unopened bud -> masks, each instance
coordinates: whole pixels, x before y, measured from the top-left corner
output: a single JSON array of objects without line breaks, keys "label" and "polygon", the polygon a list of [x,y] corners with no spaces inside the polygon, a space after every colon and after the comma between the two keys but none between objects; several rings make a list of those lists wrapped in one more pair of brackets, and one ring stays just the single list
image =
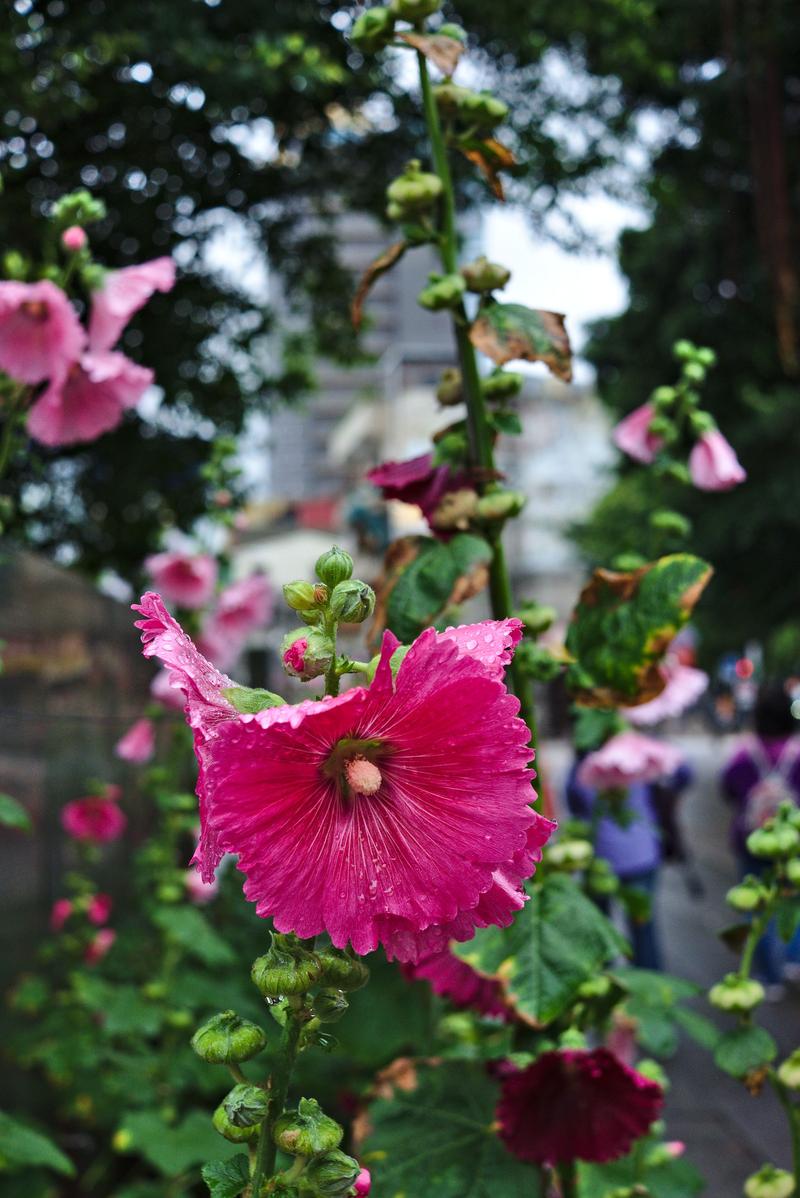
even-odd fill
[{"label": "unopened bud", "polygon": [[369,618],[375,609],[376,597],[372,588],[365,583],[355,579],[350,579],[338,584],[333,590],[330,597],[330,611],[337,620],[347,623],[360,623]]},{"label": "unopened bud", "polygon": [[703,410],[698,409],[691,412],[689,416],[689,421],[691,430],[694,435],[699,438],[712,431],[717,427],[716,422],[711,414]]},{"label": "unopened bud", "polygon": [[64,230],[61,237],[62,246],[69,252],[78,252],[86,247],[88,240],[87,235],[84,229],[77,225],[73,225]]},{"label": "unopened bud", "polygon": [[222,1064],[235,1064],[250,1059],[263,1050],[266,1044],[266,1036],[260,1027],[249,1021],[241,1018],[233,1010],[228,1010],[212,1017],[197,1030],[191,1040],[191,1045],[196,1054],[206,1062]]},{"label": "unopened bud", "polygon": [[751,912],[763,906],[768,894],[755,877],[748,877],[741,883],[733,887],[727,892],[726,900],[733,909],[740,912]]},{"label": "unopened bud", "polygon": [[519,618],[525,626],[524,631],[532,636],[539,636],[550,628],[557,618],[556,609],[550,606],[540,604],[535,601],[531,601],[514,612],[515,617]]},{"label": "unopened bud", "polygon": [[315,588],[313,584],[303,581],[296,581],[284,585],[283,592],[287,605],[293,610],[302,612],[312,609],[316,606]]},{"label": "unopened bud", "polygon": [[502,490],[495,490],[481,497],[477,506],[477,515],[479,519],[492,521],[503,520],[516,516],[521,512],[526,502],[526,497],[522,491]]},{"label": "unopened bud", "polygon": [[683,376],[693,382],[704,382],[707,372],[703,364],[697,360],[685,362],[683,369]]},{"label": "unopened bud", "polygon": [[457,368],[447,368],[442,372],[436,391],[436,398],[441,406],[452,406],[463,402],[463,383],[461,373]]},{"label": "unopened bud", "polygon": [[287,1111],[278,1117],[275,1126],[273,1136],[275,1143],[282,1151],[295,1156],[314,1156],[337,1149],[343,1137],[343,1130],[336,1121],[324,1114],[316,1100],[301,1098],[296,1111]]},{"label": "unopened bud", "polygon": [[668,509],[658,509],[650,514],[649,519],[650,526],[656,530],[680,536],[687,536],[691,531],[691,521],[679,512]]},{"label": "unopened bud", "polygon": [[785,872],[788,880],[794,887],[800,887],[800,858],[793,858],[786,863]]},{"label": "unopened bud", "polygon": [[17,250],[10,250],[3,255],[2,262],[3,274],[7,280],[24,280],[28,272],[28,261]]},{"label": "unopened bud", "polygon": [[657,388],[652,392],[651,400],[657,411],[662,412],[668,411],[672,408],[677,396],[677,392],[674,387],[665,385]]},{"label": "unopened bud", "polygon": [[441,8],[442,0],[392,0],[391,10],[398,18],[416,23],[437,12]]},{"label": "unopened bud", "polygon": [[491,262],[482,254],[476,260],[461,267],[460,272],[466,283],[468,290],[477,293],[483,293],[503,288],[508,282],[512,272],[502,265]]},{"label": "unopened bud", "polygon": [[481,380],[481,389],[486,400],[490,402],[507,399],[519,393],[524,383],[524,376],[517,372],[496,370]]},{"label": "unopened bud", "polygon": [[104,219],[107,211],[104,202],[94,196],[87,189],[78,189],[61,197],[53,204],[52,217],[56,223],[66,227],[76,225],[82,226]]},{"label": "unopened bud", "polygon": [[315,1157],[308,1164],[303,1176],[304,1180],[311,1188],[312,1192],[320,1198],[345,1198],[349,1193],[361,1171],[358,1162],[338,1149]]},{"label": "unopened bud", "polygon": [[461,274],[449,274],[442,276],[431,275],[429,284],[419,294],[417,298],[420,305],[428,310],[437,311],[455,307],[460,303],[466,288],[466,284]]},{"label": "unopened bud", "polygon": [[394,32],[395,17],[389,9],[381,7],[376,7],[367,10],[358,17],[354,24],[350,34],[350,40],[356,48],[366,53],[374,53],[385,48],[392,39]]},{"label": "unopened bud", "polygon": [[445,36],[450,37],[461,42],[467,42],[467,34],[465,29],[460,25],[453,23],[445,23],[439,27],[437,32],[439,36]]},{"label": "unopened bud", "polygon": [[212,1122],[218,1133],[231,1142],[236,1143],[243,1143],[258,1137],[260,1128],[258,1123],[248,1126],[238,1126],[231,1122],[226,1112],[224,1105],[220,1104],[213,1113]]},{"label": "unopened bud", "polygon": [[423,171],[419,160],[409,161],[404,172],[390,183],[386,191],[387,204],[396,207],[400,214],[400,219],[419,215],[431,209],[437,202],[443,191],[443,185],[439,176],[434,173]]},{"label": "unopened bud", "polygon": [[239,1128],[249,1128],[263,1121],[269,1109],[269,1099],[266,1091],[259,1087],[248,1083],[243,1083],[235,1085],[222,1102],[225,1113],[230,1123]]},{"label": "unopened bud", "polygon": [[708,347],[697,347],[695,356],[697,361],[707,368],[712,368],[716,363],[717,359],[715,351]]},{"label": "unopened bud", "polygon": [[466,104],[466,115],[484,130],[489,131],[501,123],[507,118],[509,110],[508,104],[486,92],[471,93]]},{"label": "unopened bud", "polygon": [[744,1192],[745,1198],[791,1198],[795,1193],[795,1184],[793,1176],[787,1171],[776,1168],[768,1163],[747,1179],[744,1186]]},{"label": "unopened bud", "polygon": [[318,956],[307,951],[297,937],[272,932],[271,945],[267,953],[257,959],[252,966],[251,978],[262,995],[267,998],[279,998],[284,996],[304,994],[321,979],[322,965]]},{"label": "unopened bud", "polygon": [[432,528],[440,531],[463,530],[467,528],[478,511],[479,501],[477,493],[471,488],[460,488],[454,491],[446,492],[429,518],[429,522]]},{"label": "unopened bud", "polygon": [[338,1022],[350,1007],[342,990],[326,988],[319,991],[315,997],[312,1008],[315,1017],[322,1022]]},{"label": "unopened bud", "polygon": [[369,969],[360,959],[343,950],[330,947],[317,953],[322,971],[319,981],[322,985],[339,989],[348,993],[361,989],[369,980]]},{"label": "unopened bud", "polygon": [[729,1012],[744,1013],[752,1010],[762,1002],[765,993],[763,985],[755,979],[749,978],[742,978],[732,972],[711,988],[708,994],[709,1002],[718,1009]]},{"label": "unopened bud", "polygon": [[789,857],[800,848],[800,831],[790,824],[781,823],[772,825],[768,824],[754,831],[748,836],[746,844],[748,851],[754,856],[766,859],[777,859]]},{"label": "unopened bud", "polygon": [[686,361],[693,360],[695,356],[695,348],[693,344],[686,339],[681,339],[673,344],[673,356],[679,360]]},{"label": "unopened bud", "polygon": [[777,1069],[777,1077],[780,1082],[789,1089],[793,1091],[800,1091],[800,1049],[796,1049]]},{"label": "unopened bud", "polygon": [[329,669],[335,653],[334,642],[328,634],[317,628],[311,627],[292,630],[283,638],[280,649],[283,666],[287,673],[306,681],[322,675]]},{"label": "unopened bud", "polygon": [[352,577],[353,567],[353,560],[349,553],[337,546],[334,546],[319,557],[315,566],[315,571],[319,579],[331,590],[338,584]]},{"label": "unopened bud", "polygon": [[590,891],[598,897],[606,897],[614,894],[620,889],[620,882],[607,862],[601,858],[596,858],[592,862],[587,875],[587,884]]},{"label": "unopened bud", "polygon": [[551,845],[547,851],[547,864],[551,867],[569,872],[583,870],[590,864],[594,855],[594,850],[590,841],[584,840],[564,840]]}]

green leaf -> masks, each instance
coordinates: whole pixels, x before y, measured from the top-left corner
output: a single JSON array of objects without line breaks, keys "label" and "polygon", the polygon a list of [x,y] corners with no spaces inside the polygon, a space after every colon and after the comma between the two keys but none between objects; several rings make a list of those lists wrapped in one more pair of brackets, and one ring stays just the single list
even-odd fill
[{"label": "green leaf", "polygon": [[622,573],[599,568],[582,592],[568,632],[566,645],[576,662],[567,670],[567,682],[577,703],[594,707],[609,707],[639,704],[656,697],[664,688],[664,679],[658,667],[666,648],[689,617],[712,573],[711,566],[690,554],[674,554],[635,570]]},{"label": "green leaf", "polygon": [[4,1112],[0,1111],[0,1168],[5,1168],[12,1172],[30,1167],[41,1166],[70,1177],[75,1176],[75,1169],[72,1163],[50,1139],[26,1125],[14,1119]]},{"label": "green leaf", "polygon": [[188,1113],[179,1125],[167,1126],[156,1111],[139,1111],[130,1113],[124,1117],[115,1141],[125,1144],[124,1151],[137,1152],[165,1177],[176,1177],[189,1168],[197,1166],[213,1157],[226,1158],[240,1151],[237,1146],[222,1139],[214,1129],[207,1113],[195,1110]]},{"label": "green leaf", "polygon": [[207,1185],[212,1198],[236,1198],[249,1182],[249,1168],[247,1155],[239,1154],[228,1160],[210,1162],[204,1166],[201,1171],[202,1177]]},{"label": "green leaf", "polygon": [[372,1131],[358,1156],[373,1174],[374,1191],[392,1198],[416,1198],[420,1193],[420,1179],[424,1179],[425,1198],[532,1198],[542,1198],[536,1172],[509,1154],[493,1132],[498,1085],[487,1075],[483,1065],[454,1061],[435,1067],[425,1066],[404,1079],[404,1084],[392,1097],[374,1102],[368,1110]]},{"label": "green leaf", "polygon": [[171,906],[157,910],[153,916],[154,921],[161,927],[168,939],[180,946],[187,954],[196,958],[211,967],[233,964],[236,958],[233,949],[211,926],[206,918],[196,908]]},{"label": "green leaf", "polygon": [[650,1198],[690,1198],[703,1192],[706,1183],[692,1164],[683,1158],[666,1161],[652,1167],[641,1167],[639,1154],[635,1151],[626,1158],[605,1165],[589,1164],[579,1164],[580,1198],[606,1198],[617,1189],[643,1183]]},{"label": "green leaf", "polygon": [[29,814],[19,802],[8,794],[0,793],[0,825],[26,832],[31,832],[33,826]]},{"label": "green leaf", "polygon": [[742,1026],[723,1034],[718,1041],[714,1055],[714,1061],[719,1068],[736,1078],[741,1078],[751,1071],[765,1066],[774,1059],[777,1053],[777,1046],[772,1036],[763,1028],[756,1026]]},{"label": "green leaf", "polygon": [[110,982],[90,974],[75,972],[70,979],[74,995],[83,1006],[101,1016],[102,1025],[106,1033],[111,1036],[140,1033],[143,1037],[157,1034],[163,1023],[162,1013],[159,1007],[146,1000],[135,986]]},{"label": "green leaf", "polygon": [[788,944],[793,938],[800,925],[800,901],[796,898],[789,898],[781,901],[777,906],[774,913],[778,934],[783,941]]},{"label": "green leaf", "polygon": [[239,712],[243,714],[255,714],[260,711],[273,707],[285,705],[286,701],[277,694],[261,688],[252,688],[244,686],[235,686],[222,689],[221,694]]},{"label": "green leaf", "polygon": [[697,995],[701,990],[692,982],[654,971],[630,967],[613,970],[612,975],[628,993],[625,1003],[625,1012],[637,1021],[636,1039],[646,1052],[658,1057],[671,1057],[678,1047],[678,1032],[677,1017],[681,1010],[678,1004],[683,1000]]},{"label": "green leaf", "polygon": [[491,550],[484,538],[460,532],[445,544],[430,537],[407,537],[394,544],[388,566],[387,586],[382,592],[372,635],[379,637],[383,627],[389,627],[403,642],[410,642],[426,628],[437,624],[451,608],[476,594],[485,586],[487,578],[486,568],[491,559]]},{"label": "green leaf", "polygon": [[571,360],[571,349],[562,314],[541,310],[535,310],[519,304],[491,303],[482,308],[470,329],[470,338],[477,349],[499,366],[514,360],[543,361],[555,376],[569,383],[572,377]]},{"label": "green leaf", "polygon": [[520,435],[523,429],[519,413],[512,409],[490,409],[487,414],[489,423],[497,432],[509,435]]},{"label": "green leaf", "polygon": [[691,1009],[683,1008],[678,1008],[675,1013],[676,1022],[689,1036],[704,1048],[711,1052],[715,1051],[722,1034],[719,1029],[706,1017]]},{"label": "green leaf", "polygon": [[562,875],[552,875],[530,888],[531,897],[508,930],[492,927],[479,930],[471,942],[454,946],[455,953],[482,974],[499,979],[520,1017],[537,1027],[553,1020],[571,1004],[579,986],[616,955],[627,952],[627,944],[613,926],[572,880]]}]

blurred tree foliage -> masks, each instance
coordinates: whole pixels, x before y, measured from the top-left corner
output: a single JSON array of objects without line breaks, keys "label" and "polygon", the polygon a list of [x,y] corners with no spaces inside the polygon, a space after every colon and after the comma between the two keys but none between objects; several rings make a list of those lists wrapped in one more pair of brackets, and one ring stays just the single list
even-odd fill
[{"label": "blurred tree foliage", "polygon": [[652,552],[647,513],[655,506],[678,507],[693,519],[692,549],[715,564],[716,575],[698,612],[707,659],[756,637],[764,641],[773,668],[795,668],[800,660],[800,578],[794,564],[800,536],[800,388],[798,384],[798,259],[800,92],[800,24],[792,0],[724,0],[720,3],[660,5],[658,50],[676,65],[674,83],[622,69],[623,87],[676,115],[647,186],[652,222],[644,231],[626,231],[621,242],[621,264],[630,286],[630,305],[620,317],[596,325],[590,355],[598,368],[601,393],[618,416],[644,401],[654,387],[677,377],[670,346],[680,336],[715,349],[719,361],[704,387],[704,398],[750,475],[746,484],[725,495],[703,494],[654,477],[631,463],[622,463],[617,484],[577,535],[589,558],[607,563],[619,551]]},{"label": "blurred tree foliage", "polygon": [[[213,485],[201,473],[213,435],[240,432],[249,411],[303,394],[312,382],[309,366],[317,352],[356,361],[359,353],[346,317],[350,283],[338,265],[332,217],[343,208],[382,212],[385,182],[402,167],[420,130],[415,106],[406,95],[403,78],[352,52],[344,36],[355,10],[322,0],[169,0],[16,0],[4,7],[0,45],[0,162],[6,186],[0,208],[0,243],[37,253],[43,213],[55,196],[86,185],[107,202],[109,218],[92,232],[99,258],[118,267],[172,250],[183,272],[173,297],[156,297],[129,329],[122,346],[154,368],[165,398],[158,413],[144,421],[133,417],[99,442],[53,458],[35,449],[25,470],[26,502],[20,525],[30,541],[92,570],[111,565],[128,575],[155,541],[163,523],[187,528],[206,505]],[[498,89],[513,105],[510,139],[524,167],[511,189],[539,220],[548,214],[564,189],[580,189],[589,176],[616,187],[620,149],[637,107],[625,102],[615,75],[625,64],[646,76],[654,70],[652,0],[543,0],[534,18],[526,0],[487,4],[464,0],[448,16],[461,16],[486,49],[477,59],[483,82]],[[465,163],[460,183],[478,200],[485,194]],[[560,231],[573,239],[580,233],[564,219]]]}]

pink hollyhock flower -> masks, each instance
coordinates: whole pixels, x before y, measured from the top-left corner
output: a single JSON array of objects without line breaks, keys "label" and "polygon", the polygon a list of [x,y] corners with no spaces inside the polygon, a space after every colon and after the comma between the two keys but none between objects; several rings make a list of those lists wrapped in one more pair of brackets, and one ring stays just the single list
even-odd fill
[{"label": "pink hollyhock flower", "polygon": [[686,1146],[683,1141],[675,1140],[664,1143],[664,1146],[668,1153],[671,1159],[677,1159],[684,1155]]},{"label": "pink hollyhock flower", "polygon": [[113,899],[107,894],[103,893],[99,893],[92,896],[87,909],[87,917],[90,922],[97,926],[101,926],[107,922],[110,916],[113,904]]},{"label": "pink hollyhock flower", "polygon": [[145,567],[166,601],[188,609],[204,607],[212,598],[217,578],[217,563],[211,555],[193,554],[177,551],[167,551],[148,557],[145,561]]},{"label": "pink hollyhock flower", "polygon": [[362,1167],[353,1185],[353,1187],[356,1198],[365,1198],[370,1193],[371,1187],[371,1175],[368,1169]]},{"label": "pink hollyhock flower", "polygon": [[746,480],[747,475],[740,463],[733,448],[718,429],[712,429],[701,436],[695,443],[689,457],[689,469],[692,483],[699,489],[706,491],[727,491]]},{"label": "pink hollyhock flower", "polygon": [[138,365],[119,352],[88,352],[52,378],[50,385],[30,409],[27,421],[28,433],[37,441],[51,447],[90,441],[119,425],[125,410],[134,407],[153,380],[153,370]]},{"label": "pink hollyhock flower", "polygon": [[648,702],[635,707],[621,709],[626,718],[636,725],[649,726],[657,723],[664,719],[678,716],[695,704],[708,687],[709,677],[703,670],[684,665],[676,660],[665,664],[660,669],[666,681],[665,689],[655,698]]},{"label": "pink hollyhock flower", "polygon": [[123,330],[135,313],[140,310],[156,291],[165,293],[171,290],[175,282],[175,265],[170,257],[166,256],[108,273],[105,278],[102,287],[93,294],[89,330],[90,341],[94,350],[108,350],[116,343]]},{"label": "pink hollyhock flower", "polygon": [[134,723],[127,732],[117,743],[115,747],[115,754],[122,759],[135,764],[145,764],[153,757],[155,750],[155,726],[149,718],[142,718]]},{"label": "pink hollyhock flower", "polygon": [[289,673],[298,676],[302,674],[305,668],[305,654],[308,648],[308,639],[304,637],[300,637],[289,645],[282,657],[283,663]]},{"label": "pink hollyhock flower", "polygon": [[86,335],[75,311],[64,292],[48,279],[33,283],[12,281],[0,282],[0,370],[21,383],[35,384],[63,373],[80,356],[86,341]]},{"label": "pink hollyhock flower", "polygon": [[500,1127],[499,1135],[509,1150],[525,1162],[553,1165],[579,1160],[598,1163],[612,1161],[627,1154],[635,1140],[643,1136],[659,1114],[663,1104],[663,1093],[659,1086],[623,1064],[604,1047],[591,1051],[575,1050],[545,1052],[523,1071],[516,1072],[503,1081],[496,1114]]},{"label": "pink hollyhock flower", "polygon": [[87,246],[88,238],[84,229],[79,226],[71,226],[62,233],[61,241],[64,248],[71,252],[78,252]]},{"label": "pink hollyhock flower", "polygon": [[406,976],[413,980],[421,979],[428,981],[436,994],[448,998],[458,1007],[476,1009],[484,1015],[510,1019],[509,1008],[503,997],[502,989],[496,980],[483,977],[447,949],[423,959],[417,965],[405,965],[403,969]]},{"label": "pink hollyhock flower", "polygon": [[209,881],[205,881],[193,867],[186,871],[185,878],[186,891],[191,902],[197,905],[204,905],[211,901],[217,896],[219,889],[219,883],[216,877]]},{"label": "pink hollyhock flower", "polygon": [[465,472],[454,473],[448,465],[434,466],[432,452],[403,462],[387,462],[367,472],[366,478],[380,489],[385,499],[396,499],[419,507],[427,521],[431,522],[444,496],[449,492],[459,490],[469,485],[468,477]]},{"label": "pink hollyhock flower", "polygon": [[102,928],[95,935],[87,947],[84,954],[84,959],[86,963],[92,965],[97,963],[105,957],[113,945],[116,939],[116,933],[113,929],[107,928]]},{"label": "pink hollyhock flower", "polygon": [[266,575],[257,573],[246,579],[230,584],[220,592],[210,622],[216,630],[229,636],[242,639],[268,622],[271,618],[274,607],[274,593]]},{"label": "pink hollyhock flower", "polygon": [[652,404],[647,403],[637,408],[619,422],[612,432],[612,440],[619,449],[638,462],[648,464],[652,462],[663,444],[663,439],[649,431],[649,426],[657,412]]},{"label": "pink hollyhock flower", "polygon": [[181,691],[174,688],[171,683],[169,672],[162,668],[155,675],[150,686],[150,693],[153,698],[164,706],[172,710],[183,711],[184,707],[184,699]]},{"label": "pink hollyhock flower", "polygon": [[126,816],[114,800],[104,796],[88,796],[68,802],[61,811],[61,822],[64,829],[73,839],[97,843],[112,842],[121,836],[127,824]]},{"label": "pink hollyhock flower", "polygon": [[652,782],[671,775],[682,765],[683,757],[679,750],[673,746],[631,730],[627,730],[613,736],[599,749],[588,754],[580,764],[577,774],[577,781],[582,785],[600,790],[625,787],[635,782]]},{"label": "pink hollyhock flower", "polygon": [[50,920],[50,927],[53,932],[60,932],[73,911],[73,904],[71,900],[62,897],[54,902],[51,909]]}]

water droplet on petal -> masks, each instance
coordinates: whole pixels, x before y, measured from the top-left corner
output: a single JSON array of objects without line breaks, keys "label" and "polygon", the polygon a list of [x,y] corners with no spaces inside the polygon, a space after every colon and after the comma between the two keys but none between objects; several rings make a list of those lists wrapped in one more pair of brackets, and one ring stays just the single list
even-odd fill
[{"label": "water droplet on petal", "polygon": [[477,647],[477,640],[471,639],[465,642],[465,648],[469,651],[474,651]]}]

